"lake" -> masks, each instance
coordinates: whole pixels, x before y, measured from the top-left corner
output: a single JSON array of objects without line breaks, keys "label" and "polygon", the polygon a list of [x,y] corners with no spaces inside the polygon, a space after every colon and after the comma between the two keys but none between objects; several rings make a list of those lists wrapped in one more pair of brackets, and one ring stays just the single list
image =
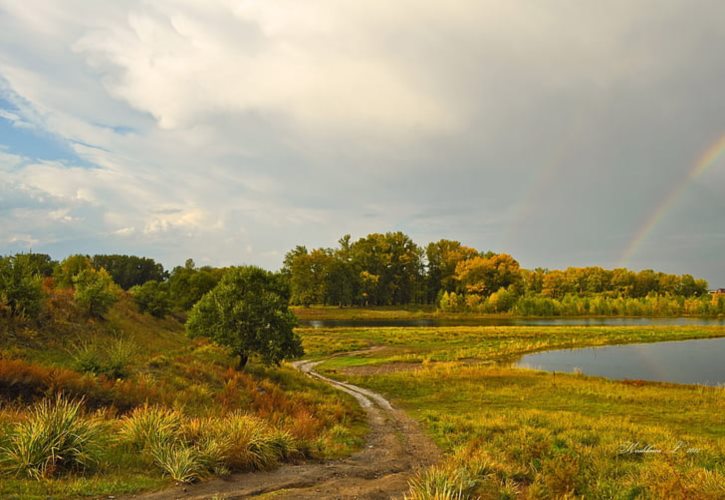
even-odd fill
[{"label": "lake", "polygon": [[546,351],[523,356],[515,365],[519,367],[561,372],[571,372],[580,371],[585,374],[617,379],[658,381],[688,384],[717,385],[725,384],[725,338],[716,338],[636,344],[619,345]]},{"label": "lake", "polygon": [[316,328],[355,327],[432,327],[455,326],[725,326],[725,318],[662,318],[624,317],[601,317],[599,318],[478,318],[434,319],[429,318],[415,319],[399,319],[389,320],[385,319],[337,320],[301,320],[298,326]]}]

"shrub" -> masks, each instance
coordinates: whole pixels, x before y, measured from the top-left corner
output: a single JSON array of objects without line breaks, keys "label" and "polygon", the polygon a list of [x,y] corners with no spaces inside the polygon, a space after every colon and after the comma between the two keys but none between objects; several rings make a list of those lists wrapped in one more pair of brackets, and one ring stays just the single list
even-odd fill
[{"label": "shrub", "polygon": [[117,287],[108,273],[103,269],[98,270],[92,269],[85,269],[73,277],[73,282],[75,286],[75,300],[87,315],[95,317],[102,317],[108,310],[118,299],[118,294]]},{"label": "shrub", "polygon": [[86,256],[77,254],[69,256],[56,266],[53,273],[55,281],[60,287],[69,287],[73,286],[74,278],[83,271],[92,268],[91,260]]},{"label": "shrub", "polygon": [[0,258],[0,305],[8,309],[11,317],[25,317],[36,318],[39,314],[41,309],[43,296],[42,289],[42,281],[40,275],[36,273],[31,258],[31,254],[20,254],[13,256]]},{"label": "shrub", "polygon": [[147,312],[156,317],[161,318],[165,317],[169,312],[171,307],[171,303],[167,286],[156,281],[148,281],[142,285],[137,285],[129,290],[141,312]]},{"label": "shrub", "polygon": [[62,471],[85,469],[97,465],[100,448],[99,444],[101,433],[100,423],[95,419],[86,417],[82,411],[82,404],[80,400],[69,400],[59,395],[54,399],[45,399],[35,404],[30,410],[28,419],[18,424],[11,432],[8,445],[0,451],[0,459],[4,470],[17,475],[23,475],[36,479],[52,476]]},{"label": "shrub", "polygon": [[114,379],[125,378],[128,374],[128,366],[132,360],[137,348],[133,342],[121,339],[117,339],[110,344],[106,351],[106,363],[103,369],[103,373]]},{"label": "shrub", "polygon": [[104,361],[101,352],[94,346],[87,343],[82,343],[70,353],[73,359],[74,367],[79,371],[86,373],[99,374],[103,369]]}]

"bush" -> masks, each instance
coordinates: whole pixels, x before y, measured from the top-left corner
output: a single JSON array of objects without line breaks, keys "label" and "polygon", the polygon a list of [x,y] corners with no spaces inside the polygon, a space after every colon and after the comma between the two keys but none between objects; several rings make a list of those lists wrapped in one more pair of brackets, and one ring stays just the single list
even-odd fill
[{"label": "bush", "polygon": [[70,353],[73,359],[75,368],[80,371],[85,373],[98,374],[103,371],[104,362],[102,354],[96,347],[90,344],[80,344],[75,350]]},{"label": "bush", "polygon": [[54,279],[58,286],[67,288],[73,286],[73,280],[78,274],[85,270],[92,269],[92,265],[91,261],[87,256],[79,255],[72,255],[69,256],[56,266],[53,273]]},{"label": "bush", "polygon": [[85,269],[72,278],[75,286],[75,300],[84,310],[89,316],[102,317],[108,310],[118,299],[118,294],[117,287],[108,273],[103,269],[98,270],[90,269]]},{"label": "bush", "polygon": [[133,342],[120,339],[116,339],[110,345],[106,350],[106,364],[103,368],[103,373],[110,377],[116,379],[128,377],[128,366],[132,360],[137,348]]},{"label": "bush", "polygon": [[37,273],[30,254],[20,254],[0,259],[0,307],[7,308],[11,317],[25,317],[36,318],[40,313],[43,297],[41,276]]},{"label": "bush", "polygon": [[171,306],[168,289],[167,287],[157,281],[149,281],[141,285],[135,286],[129,290],[141,312],[147,312],[156,317],[163,318],[169,313]]},{"label": "bush", "polygon": [[58,395],[55,399],[45,399],[34,405],[27,420],[18,424],[11,432],[8,445],[0,451],[0,463],[5,471],[18,475],[24,475],[31,478],[38,479],[52,476],[64,471],[87,469],[97,465],[100,448],[99,444],[101,433],[100,423],[95,419],[86,417],[82,411],[82,404],[80,400],[70,400]]}]

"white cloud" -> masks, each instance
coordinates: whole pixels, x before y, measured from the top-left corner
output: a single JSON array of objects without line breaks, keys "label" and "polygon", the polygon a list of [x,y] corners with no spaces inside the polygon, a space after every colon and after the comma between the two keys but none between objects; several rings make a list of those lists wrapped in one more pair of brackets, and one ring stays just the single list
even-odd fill
[{"label": "white cloud", "polygon": [[[397,132],[402,128],[442,130],[452,127],[457,120],[439,96],[431,95],[414,77],[374,48],[354,45],[353,40],[360,30],[346,14],[347,3],[326,3],[323,9],[288,1],[282,9],[269,3],[232,5],[228,2],[187,3],[157,2],[131,7],[125,22],[113,21],[86,34],[73,45],[73,50],[85,57],[89,65],[103,74],[105,85],[112,95],[127,101],[138,110],[151,113],[164,129],[187,128],[210,113],[258,112],[285,115],[302,127],[381,127]],[[316,19],[319,11],[328,14]]]},{"label": "white cloud", "polygon": [[[722,131],[724,65],[711,48],[721,43],[725,9],[715,6],[694,10],[688,2],[450,2],[318,0],[308,1],[169,0],[116,2],[0,0],[0,97],[12,104],[0,118],[34,127],[67,143],[82,161],[40,161],[0,149],[2,242],[22,234],[56,252],[117,250],[153,255],[173,265],[190,256],[201,262],[226,264],[248,259],[274,268],[293,244],[334,245],[340,234],[405,229],[422,241],[446,236],[528,257],[530,264],[544,265],[571,257],[618,255],[642,213],[685,172],[691,159]],[[511,225],[515,206],[527,216]],[[503,247],[503,233],[512,234],[510,247]]]}]

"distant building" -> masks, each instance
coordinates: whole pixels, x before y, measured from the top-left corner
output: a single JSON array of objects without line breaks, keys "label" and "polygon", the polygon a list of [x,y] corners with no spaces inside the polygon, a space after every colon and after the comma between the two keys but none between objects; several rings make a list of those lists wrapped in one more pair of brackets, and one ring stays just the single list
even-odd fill
[{"label": "distant building", "polygon": [[725,288],[717,288],[719,289],[711,290],[709,293],[712,295],[725,295]]}]

